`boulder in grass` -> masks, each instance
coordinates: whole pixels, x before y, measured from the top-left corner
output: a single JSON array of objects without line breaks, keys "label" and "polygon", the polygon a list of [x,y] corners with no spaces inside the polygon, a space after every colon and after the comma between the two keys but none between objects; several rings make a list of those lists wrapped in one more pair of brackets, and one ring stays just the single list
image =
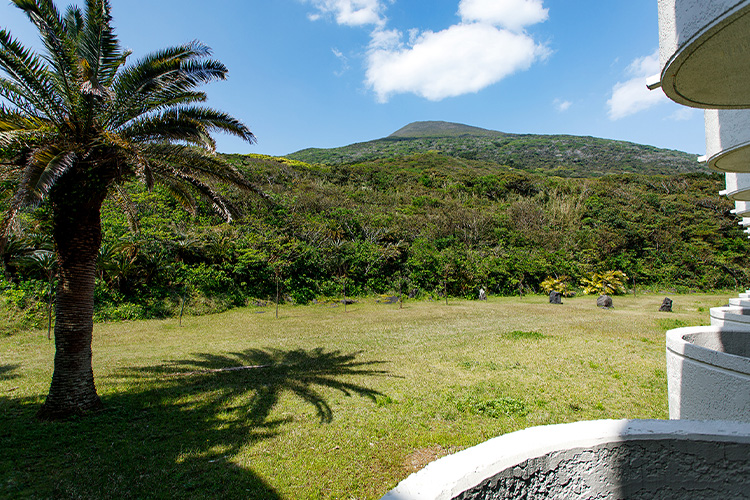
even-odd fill
[{"label": "boulder in grass", "polygon": [[552,304],[562,304],[562,293],[558,291],[551,291],[549,295],[549,303]]},{"label": "boulder in grass", "polygon": [[672,307],[673,301],[667,297],[666,299],[665,297],[659,309],[659,312],[672,312]]},{"label": "boulder in grass", "polygon": [[598,297],[597,302],[597,306],[601,308],[606,308],[608,309],[613,308],[613,302],[611,297],[607,295],[602,295]]}]

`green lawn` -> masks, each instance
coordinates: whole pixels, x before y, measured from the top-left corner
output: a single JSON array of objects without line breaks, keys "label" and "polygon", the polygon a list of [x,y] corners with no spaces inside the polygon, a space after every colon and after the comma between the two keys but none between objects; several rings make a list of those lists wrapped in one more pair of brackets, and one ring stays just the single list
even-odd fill
[{"label": "green lawn", "polygon": [[670,327],[707,324],[709,307],[724,304],[733,293],[722,295],[668,295],[675,300],[673,314],[657,312],[664,295],[615,296],[615,310],[597,310],[594,297],[567,298],[561,306],[549,305],[546,297],[492,298],[488,301],[407,302],[403,309],[366,300],[348,308],[324,306],[282,307],[277,320],[272,309],[241,309],[214,316],[184,318],[182,327],[174,320],[102,324],[95,327],[94,368],[106,412],[62,423],[41,423],[33,420],[50,382],[54,348],[43,331],[0,337],[0,498],[305,498],[375,499],[434,458],[471,446],[497,435],[536,425],[602,418],[667,418],[664,331]]}]

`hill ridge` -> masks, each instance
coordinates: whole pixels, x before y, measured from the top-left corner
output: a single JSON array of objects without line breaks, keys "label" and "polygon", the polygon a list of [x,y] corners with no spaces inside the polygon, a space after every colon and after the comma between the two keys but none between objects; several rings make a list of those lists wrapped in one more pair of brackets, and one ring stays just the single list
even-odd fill
[{"label": "hill ridge", "polygon": [[442,121],[414,121],[391,134],[386,138],[406,138],[429,137],[475,136],[500,136],[505,134],[501,132],[463,124],[459,123]]},{"label": "hill ridge", "polygon": [[563,177],[597,177],[610,174],[637,173],[652,175],[670,175],[695,172],[708,172],[708,168],[697,162],[695,155],[631,142],[587,136],[566,135],[512,134],[449,122],[427,121],[411,123],[384,138],[329,149],[309,148],[287,155],[289,159],[326,165],[341,165],[436,152],[451,157],[511,167],[533,173]]}]

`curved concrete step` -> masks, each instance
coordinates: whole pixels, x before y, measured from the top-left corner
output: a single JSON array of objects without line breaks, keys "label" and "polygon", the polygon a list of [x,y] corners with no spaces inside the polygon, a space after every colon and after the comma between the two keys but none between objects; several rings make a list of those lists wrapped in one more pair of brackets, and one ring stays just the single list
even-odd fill
[{"label": "curved concrete step", "polygon": [[529,428],[497,437],[473,447],[435,461],[406,479],[380,500],[434,500],[504,498],[741,498],[750,490],[750,476],[745,473],[750,452],[750,424],[737,422],[670,420],[598,420]]}]

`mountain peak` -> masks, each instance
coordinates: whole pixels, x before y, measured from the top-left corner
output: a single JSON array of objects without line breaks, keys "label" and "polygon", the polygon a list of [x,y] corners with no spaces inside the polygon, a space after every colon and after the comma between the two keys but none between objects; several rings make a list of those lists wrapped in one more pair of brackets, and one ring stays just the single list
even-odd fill
[{"label": "mountain peak", "polygon": [[668,150],[621,141],[584,136],[520,134],[505,133],[456,123],[437,121],[422,121],[409,124],[385,138],[332,149],[309,149],[290,154],[287,158],[305,162],[332,165],[348,164],[436,152],[443,156],[476,161],[480,164],[511,168],[561,177],[596,177],[610,174],[637,173],[651,175],[669,175],[688,172],[706,172],[705,167],[695,161],[695,156],[683,152]]},{"label": "mountain peak", "polygon": [[437,137],[479,136],[500,136],[504,135],[502,132],[494,131],[462,124],[442,121],[418,121],[409,124],[390,135],[389,138],[414,138]]}]

